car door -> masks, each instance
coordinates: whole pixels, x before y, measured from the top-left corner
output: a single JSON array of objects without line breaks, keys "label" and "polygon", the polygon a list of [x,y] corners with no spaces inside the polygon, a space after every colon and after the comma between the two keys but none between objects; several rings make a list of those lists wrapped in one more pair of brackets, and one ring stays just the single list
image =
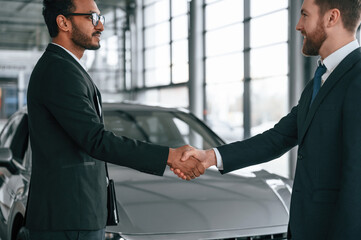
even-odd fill
[{"label": "car door", "polygon": [[20,112],[11,117],[6,125],[0,135],[0,148],[7,148],[11,149],[13,157],[13,161],[16,167],[16,171],[12,172],[5,168],[1,167],[0,170],[0,235],[1,239],[10,239],[11,232],[13,231],[14,223],[19,217],[23,217],[25,212],[26,194],[30,177],[30,156],[28,152],[29,138],[27,115]]}]

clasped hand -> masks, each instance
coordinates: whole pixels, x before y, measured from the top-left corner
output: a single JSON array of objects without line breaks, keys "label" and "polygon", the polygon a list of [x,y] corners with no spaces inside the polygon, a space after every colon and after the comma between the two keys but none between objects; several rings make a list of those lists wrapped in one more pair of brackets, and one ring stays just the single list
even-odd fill
[{"label": "clasped hand", "polygon": [[169,154],[167,163],[173,172],[179,177],[185,180],[189,180],[198,177],[204,173],[206,169],[213,165],[216,165],[216,158],[213,149],[206,150],[202,150],[196,149],[188,145],[187,145],[174,149],[170,147]]}]

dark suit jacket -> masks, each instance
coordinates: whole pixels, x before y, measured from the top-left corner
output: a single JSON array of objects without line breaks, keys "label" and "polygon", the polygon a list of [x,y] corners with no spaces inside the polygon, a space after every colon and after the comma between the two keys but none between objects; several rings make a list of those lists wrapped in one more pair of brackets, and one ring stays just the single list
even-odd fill
[{"label": "dark suit jacket", "polygon": [[224,173],[247,166],[271,160],[283,154],[294,146],[298,145],[298,158],[292,195],[290,215],[290,232],[295,240],[351,240],[359,239],[361,235],[361,84],[361,49],[356,49],[345,58],[334,70],[320,90],[311,107],[309,107],[312,94],[312,80],[305,88],[298,103],[287,116],[283,118],[271,129],[261,134],[247,140],[226,145],[218,148],[224,162]]},{"label": "dark suit jacket", "polygon": [[32,151],[32,167],[31,184],[27,209],[26,225],[29,229],[38,230],[96,230],[106,227],[106,178],[104,161],[128,167],[156,175],[162,175],[165,169],[168,155],[168,148],[149,144],[117,136],[105,130],[98,106],[96,93],[100,95],[90,77],[78,62],[63,49],[50,43],[45,52],[36,65],[31,76],[28,89],[28,105],[30,140]]}]

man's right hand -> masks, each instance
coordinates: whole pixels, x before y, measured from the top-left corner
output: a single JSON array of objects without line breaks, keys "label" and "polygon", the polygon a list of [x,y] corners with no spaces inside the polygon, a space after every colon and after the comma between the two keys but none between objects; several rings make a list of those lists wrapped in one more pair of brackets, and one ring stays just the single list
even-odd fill
[{"label": "man's right hand", "polygon": [[[217,161],[215,153],[213,149],[203,150],[196,149],[192,147],[188,147],[183,153],[181,160],[181,161],[186,162],[193,160],[194,158],[198,160],[202,165],[205,169],[206,169],[212,166],[217,165]],[[177,168],[173,167],[170,169],[179,177],[183,179],[184,179],[186,175],[182,170],[182,169]]]},{"label": "man's right hand", "polygon": [[174,149],[172,148],[169,149],[169,154],[167,163],[170,167],[173,172],[176,168],[179,172],[183,173],[181,175],[176,173],[179,177],[185,180],[188,180],[193,179],[200,176],[200,175],[204,174],[205,170],[203,164],[196,159],[192,157],[186,161],[181,161],[181,158],[184,154],[184,152],[193,149],[191,146],[187,145]]}]

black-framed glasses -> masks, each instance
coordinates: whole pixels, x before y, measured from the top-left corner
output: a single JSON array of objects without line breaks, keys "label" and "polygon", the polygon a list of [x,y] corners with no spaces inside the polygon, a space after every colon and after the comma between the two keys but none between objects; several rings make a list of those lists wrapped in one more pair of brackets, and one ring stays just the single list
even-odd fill
[{"label": "black-framed glasses", "polygon": [[96,14],[98,13],[92,12],[94,13],[69,13],[64,16],[91,16],[92,22],[92,24],[96,27],[98,25],[99,21],[104,25],[105,23],[105,17],[102,15]]}]

